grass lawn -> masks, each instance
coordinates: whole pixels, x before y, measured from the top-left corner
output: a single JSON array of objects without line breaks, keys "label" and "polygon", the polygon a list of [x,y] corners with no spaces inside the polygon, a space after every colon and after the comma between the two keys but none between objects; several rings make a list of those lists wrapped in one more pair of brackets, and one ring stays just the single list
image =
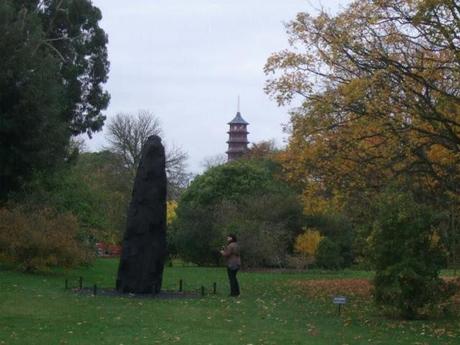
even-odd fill
[{"label": "grass lawn", "polygon": [[[242,297],[235,299],[228,297],[225,269],[190,267],[174,267],[166,269],[164,277],[164,289],[177,289],[179,279],[183,279],[187,290],[205,285],[210,290],[213,282],[217,282],[219,294],[193,299],[162,300],[80,295],[64,289],[64,278],[72,278],[75,286],[80,275],[89,283],[107,287],[113,287],[118,261],[111,259],[99,259],[93,267],[50,275],[29,275],[8,271],[0,271],[0,344],[47,344],[108,344],[112,345],[157,344],[240,345],[273,344],[287,345],[296,344],[443,344],[460,344],[460,317],[456,316],[440,320],[406,322],[386,319],[375,310],[370,300],[367,281],[370,273],[346,271],[334,273],[309,272],[300,274],[276,273],[240,273],[239,277],[242,288]],[[339,317],[329,295],[342,292],[351,298]]]}]

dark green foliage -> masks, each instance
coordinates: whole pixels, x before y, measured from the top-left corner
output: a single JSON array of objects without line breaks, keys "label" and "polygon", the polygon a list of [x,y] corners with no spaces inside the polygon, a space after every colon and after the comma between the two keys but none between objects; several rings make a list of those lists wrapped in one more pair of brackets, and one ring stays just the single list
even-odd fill
[{"label": "dark green foliage", "polygon": [[90,134],[101,129],[105,118],[100,112],[108,106],[109,96],[102,88],[102,84],[107,80],[108,67],[106,46],[107,38],[103,30],[97,25],[101,17],[100,10],[92,6],[89,0],[40,1],[12,0],[0,1],[0,49],[2,56],[0,60],[0,199],[5,199],[10,191],[18,190],[23,182],[37,171],[49,171],[69,156],[68,146],[71,135],[86,132]]},{"label": "dark green foliage", "polygon": [[[327,267],[331,266],[332,268],[347,267],[351,266],[354,261],[353,242],[354,244],[354,230],[349,220],[346,216],[339,214],[324,214],[320,215],[314,215],[306,217],[306,228],[314,228],[319,230],[322,236],[325,236],[328,240],[323,244],[324,248],[322,250],[324,255],[328,256],[327,251],[334,250],[332,251],[338,250],[338,256],[332,261],[332,265],[326,264],[322,267]],[[334,242],[334,249],[331,247],[330,243],[326,245],[326,242]],[[326,262],[329,262],[329,259],[325,258]],[[339,261],[340,265],[336,265]]]},{"label": "dark green foliage", "polygon": [[98,132],[102,127],[105,117],[101,113],[107,106],[109,102],[109,94],[102,89],[102,84],[106,82],[109,69],[109,63],[107,59],[107,46],[108,38],[104,31],[99,26],[102,15],[99,9],[93,6],[91,0],[46,0],[44,1],[34,1],[34,8],[40,8],[39,13],[43,29],[46,34],[47,42],[43,42],[41,48],[47,49],[49,54],[57,55],[61,61],[60,76],[64,84],[65,100],[65,114],[70,124],[70,128],[74,134]]},{"label": "dark green foliage", "polygon": [[201,264],[218,264],[220,256],[219,250],[225,242],[226,233],[235,232],[239,238],[244,264],[248,266],[270,266],[281,265],[294,235],[301,226],[302,210],[296,196],[285,184],[274,177],[272,163],[267,161],[256,161],[241,161],[212,168],[194,180],[179,202],[176,219],[172,227],[171,239],[176,250],[184,259]]},{"label": "dark green foliage", "polygon": [[285,191],[277,193],[267,193],[263,196],[247,196],[244,201],[238,202],[224,201],[218,208],[214,217],[216,232],[221,232],[223,237],[229,233],[235,233],[238,237],[245,267],[280,267],[285,265],[290,246],[301,223],[301,210],[296,196]]},{"label": "dark green foliage", "polygon": [[340,246],[336,243],[327,237],[325,237],[320,241],[315,257],[317,266],[321,268],[328,269],[338,269],[343,268],[344,264],[344,259],[341,253]]},{"label": "dark green foliage", "polygon": [[29,176],[33,169],[44,170],[51,167],[65,155],[70,132],[67,127],[63,113],[63,91],[60,85],[59,72],[58,68],[59,62],[57,58],[41,50],[37,50],[44,38],[39,18],[35,13],[18,12],[11,1],[1,1],[0,6],[0,49],[2,56],[0,60],[0,198],[4,198],[9,190],[17,189],[23,178]]},{"label": "dark green foliage", "polygon": [[52,173],[42,174],[36,174],[31,182],[27,183],[23,191],[12,195],[12,199],[31,208],[49,207],[60,212],[70,212],[77,217],[81,230],[81,239],[87,241],[106,241],[114,243],[118,242],[125,226],[126,211],[132,187],[125,185],[123,181],[131,181],[127,177],[129,172],[117,169],[117,156],[107,151],[96,153],[83,153],[77,159],[74,165],[67,164]]},{"label": "dark green foliage", "polygon": [[41,270],[55,266],[63,267],[87,262],[95,252],[95,242],[100,241],[118,243],[124,230],[128,199],[131,193],[131,186],[127,186],[125,181],[132,181],[127,177],[130,173],[122,169],[117,169],[119,157],[107,151],[96,153],[84,153],[76,157],[73,163],[60,164],[59,168],[47,173],[36,173],[30,181],[25,184],[21,192],[11,193],[8,208],[3,210],[5,224],[0,235],[0,260],[30,271]]},{"label": "dark green foliage", "polygon": [[394,191],[389,191],[381,197],[377,205],[378,212],[372,235],[372,242],[373,258],[376,271],[374,282],[376,303],[387,310],[396,312],[406,319],[412,319],[424,316],[447,300],[453,294],[453,287],[442,280],[439,276],[440,270],[445,264],[445,258],[443,249],[440,245],[436,230],[437,220],[431,209],[414,201],[411,195]]},{"label": "dark green foliage", "polygon": [[83,179],[97,187],[109,191],[119,192],[130,196],[133,187],[133,183],[130,170],[124,166],[122,159],[118,154],[106,150],[104,151],[79,153],[75,166],[75,170]]},{"label": "dark green foliage", "polygon": [[96,239],[95,235],[98,231],[107,227],[106,219],[100,206],[102,201],[100,197],[92,192],[87,184],[76,175],[72,168],[63,168],[52,173],[36,175],[31,182],[26,184],[23,193],[12,195],[11,199],[24,206],[30,209],[38,209],[45,207],[54,209],[59,213],[69,212],[76,216],[78,220],[80,228],[80,239],[85,242],[92,242]]},{"label": "dark green foliage", "polygon": [[194,207],[190,205],[179,205],[177,217],[168,231],[168,244],[170,247],[170,255],[179,254],[184,260],[203,265],[217,265],[220,261],[220,257],[219,250],[223,243],[224,234],[214,226],[214,209],[211,207]]},{"label": "dark green foliage", "polygon": [[252,161],[239,161],[231,164],[221,165],[210,169],[205,173],[196,177],[182,197],[181,202],[199,205],[211,205],[224,199],[234,201],[238,201],[251,194],[260,194],[264,191],[278,189],[280,184],[273,184],[273,177],[271,171],[261,163],[256,163]]}]

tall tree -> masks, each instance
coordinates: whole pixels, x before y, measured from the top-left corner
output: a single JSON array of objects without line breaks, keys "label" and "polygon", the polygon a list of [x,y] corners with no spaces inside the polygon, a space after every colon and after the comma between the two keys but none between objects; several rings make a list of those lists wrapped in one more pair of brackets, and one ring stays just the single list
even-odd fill
[{"label": "tall tree", "polygon": [[90,134],[101,129],[105,118],[100,112],[107,107],[109,96],[102,88],[102,84],[107,80],[108,66],[106,45],[107,37],[98,24],[102,13],[87,0],[23,0],[17,1],[5,0],[0,3],[0,25],[2,33],[0,40],[0,49],[2,56],[0,63],[0,199],[4,199],[10,191],[18,189],[24,180],[28,179],[33,171],[51,169],[69,154],[67,147],[71,136],[83,132]]},{"label": "tall tree", "polygon": [[[150,111],[141,110],[135,115],[127,113],[119,113],[110,121],[107,127],[107,138],[110,144],[110,150],[120,155],[124,165],[131,173],[132,178],[134,178],[140,159],[142,147],[150,135],[163,136],[159,120]],[[168,199],[177,199],[179,195],[187,186],[190,179],[190,175],[186,170],[186,161],[188,157],[186,153],[179,147],[165,145],[166,151],[166,171],[168,179]]]},{"label": "tall tree", "polygon": [[108,38],[103,29],[99,27],[99,22],[102,18],[101,11],[92,4],[91,0],[23,0],[23,7],[38,13],[45,36],[40,45],[35,49],[46,49],[60,60],[60,74],[65,90],[65,111],[73,134],[88,133],[89,135],[100,130],[106,117],[100,112],[108,106],[110,96],[101,86],[107,81],[109,68],[107,49]]},{"label": "tall tree", "polygon": [[119,113],[107,124],[107,138],[111,146],[111,150],[119,154],[122,158],[125,165],[132,173],[134,175],[140,160],[142,147],[148,137],[154,135],[161,136],[162,132],[159,121],[153,114],[148,111],[141,110],[134,116],[127,113]]},{"label": "tall tree", "polygon": [[459,22],[460,8],[456,1],[440,0],[419,0],[411,1],[389,0],[362,0],[353,2],[343,13],[333,17],[324,12],[315,17],[302,12],[287,26],[291,48],[272,55],[265,66],[266,73],[275,75],[267,84],[266,89],[280,104],[295,103],[296,107],[291,112],[292,134],[286,160],[294,179],[302,181],[306,189],[317,189],[313,194],[320,192],[330,198],[336,192],[329,187],[351,192],[363,187],[376,188],[388,178],[405,176],[415,185],[426,191],[440,190],[460,195],[460,63]]},{"label": "tall tree", "polygon": [[284,262],[288,249],[295,235],[301,229],[301,208],[296,195],[285,182],[276,177],[275,163],[267,160],[252,160],[246,159],[212,167],[194,179],[181,197],[177,209],[177,217],[172,224],[171,233],[171,242],[183,259],[202,264],[216,264],[220,257],[218,250],[227,232],[235,232],[244,244],[241,249],[247,266],[255,265],[277,265]]}]

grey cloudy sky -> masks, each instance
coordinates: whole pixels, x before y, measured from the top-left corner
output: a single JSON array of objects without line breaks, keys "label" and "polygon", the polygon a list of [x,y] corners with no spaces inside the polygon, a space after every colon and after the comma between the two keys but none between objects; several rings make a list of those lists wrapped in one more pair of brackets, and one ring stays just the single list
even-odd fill
[{"label": "grey cloudy sky", "polygon": [[[319,6],[334,12],[350,1],[344,0],[165,0],[92,0],[103,13],[102,26],[109,36],[109,59],[111,63],[111,70],[106,88],[111,94],[111,103],[106,113],[109,118],[119,112],[135,113],[140,109],[150,110],[160,119],[167,141],[183,148],[189,154],[188,169],[195,173],[200,172],[203,159],[226,152],[227,124],[235,115],[238,94],[241,98],[241,113],[249,123],[250,142],[275,138],[279,146],[283,144],[282,124],[288,122],[287,109],[280,108],[262,92],[266,77],[263,72],[264,63],[271,53],[287,47],[287,38],[283,24],[302,11],[314,12]],[[106,143],[103,133],[98,133],[87,144],[91,150],[100,150]]]}]

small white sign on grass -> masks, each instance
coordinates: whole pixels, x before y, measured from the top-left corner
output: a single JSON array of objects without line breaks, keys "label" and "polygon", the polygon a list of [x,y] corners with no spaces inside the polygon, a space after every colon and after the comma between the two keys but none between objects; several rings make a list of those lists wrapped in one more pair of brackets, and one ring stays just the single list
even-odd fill
[{"label": "small white sign on grass", "polygon": [[340,316],[341,310],[341,306],[346,304],[347,302],[347,297],[343,296],[335,296],[333,299],[333,304],[337,305],[338,307],[338,313]]},{"label": "small white sign on grass", "polygon": [[348,303],[347,302],[347,297],[343,296],[335,296],[333,299],[333,303],[336,304],[340,305]]}]

